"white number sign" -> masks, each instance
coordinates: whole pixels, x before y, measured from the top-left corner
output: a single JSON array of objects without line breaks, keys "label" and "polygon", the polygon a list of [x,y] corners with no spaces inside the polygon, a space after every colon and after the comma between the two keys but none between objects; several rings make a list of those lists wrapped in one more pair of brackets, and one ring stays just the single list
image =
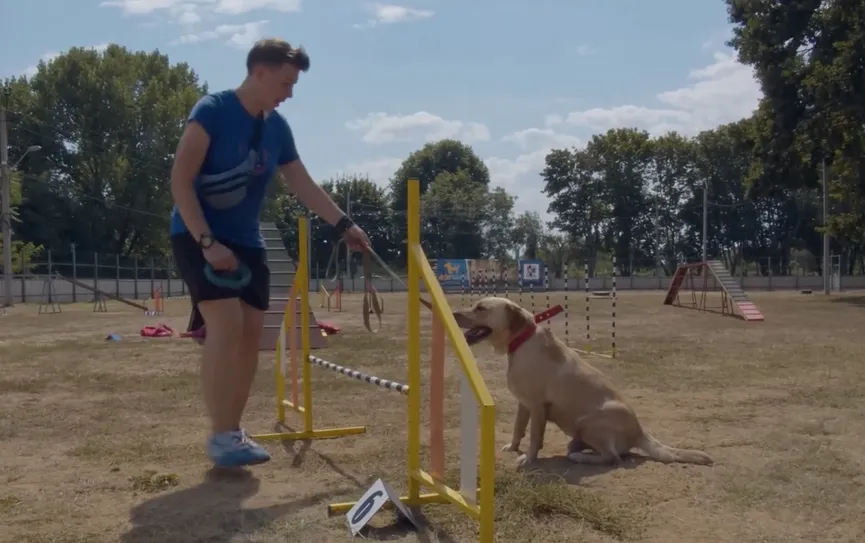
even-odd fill
[{"label": "white number sign", "polygon": [[406,506],[401,501],[398,496],[382,479],[378,479],[364,494],[361,498],[347,513],[346,517],[352,536],[356,536],[372,518],[388,501],[392,502],[402,516],[408,520],[416,529],[420,528]]}]

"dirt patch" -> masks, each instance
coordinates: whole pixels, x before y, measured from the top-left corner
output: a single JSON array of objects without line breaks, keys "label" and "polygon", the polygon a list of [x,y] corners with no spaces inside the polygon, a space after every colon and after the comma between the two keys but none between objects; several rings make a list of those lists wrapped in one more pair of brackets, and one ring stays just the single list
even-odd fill
[{"label": "dirt patch", "polygon": [[[686,542],[855,541],[865,533],[865,461],[860,444],[865,440],[865,367],[861,360],[865,314],[856,298],[770,293],[753,295],[767,322],[747,324],[739,320],[661,305],[662,292],[619,294],[616,360],[586,357],[622,386],[646,427],[667,444],[705,449],[719,464],[710,468],[633,461],[619,470],[574,465],[562,458],[567,440],[551,426],[537,473],[516,473],[513,454],[497,453],[497,539],[502,542],[629,541]],[[92,313],[90,304],[66,305],[59,314],[38,315],[36,306],[15,306],[0,322],[0,456],[0,542],[62,542],[351,541],[342,518],[326,518],[325,503],[354,500],[379,476],[398,490],[404,490],[406,404],[402,396],[314,368],[315,424],[320,427],[367,425],[367,435],[288,445],[269,444],[275,460],[245,473],[210,472],[203,449],[206,427],[198,386],[199,347],[185,339],[144,339],[137,336],[141,326],[162,322],[182,330],[188,318],[189,301],[170,300],[164,317],[148,317],[110,301],[108,313]],[[317,318],[335,321],[344,329],[319,356],[387,379],[406,380],[405,295],[385,294],[386,313],[381,334],[371,335],[361,327],[358,297],[346,294],[341,314],[317,309]],[[389,513],[379,514],[367,538],[393,541],[476,542],[476,525],[450,506],[428,506],[421,515],[429,530],[414,534]],[[498,406],[497,445],[507,443],[516,406],[505,385],[504,360],[480,345],[475,354]],[[273,353],[264,353],[245,423],[252,432],[269,432],[275,424]],[[584,300],[571,294],[568,317],[556,317],[552,328],[577,348],[586,348]],[[608,300],[592,300],[590,348],[609,352],[612,333]],[[446,406],[449,459],[459,452],[459,403]],[[459,396],[458,364],[450,357],[445,381],[449,398]],[[546,307],[546,296],[535,295],[536,311]],[[110,332],[122,335],[119,342],[104,341]],[[566,303],[563,295],[551,295],[550,303]],[[532,308],[527,294],[521,303]]]}]

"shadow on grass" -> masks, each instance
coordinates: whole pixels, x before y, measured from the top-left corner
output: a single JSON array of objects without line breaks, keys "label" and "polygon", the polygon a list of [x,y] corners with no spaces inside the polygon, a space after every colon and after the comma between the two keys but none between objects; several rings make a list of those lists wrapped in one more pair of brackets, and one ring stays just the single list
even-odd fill
[{"label": "shadow on grass", "polygon": [[630,453],[623,456],[620,465],[600,465],[576,464],[563,455],[539,458],[533,463],[522,471],[547,482],[562,480],[572,485],[580,485],[584,479],[598,476],[612,471],[621,469],[630,470],[635,469],[651,459],[638,454]]},{"label": "shadow on grass", "polygon": [[831,303],[841,303],[857,307],[861,307],[865,308],[865,296],[841,296],[839,297],[834,297],[830,298]]},{"label": "shadow on grass", "polygon": [[259,491],[261,481],[246,470],[224,470],[212,469],[207,473],[203,482],[191,488],[160,495],[137,506],[130,512],[130,521],[133,527],[119,539],[125,543],[140,543],[158,541],[204,541],[219,543],[234,541],[238,535],[254,533],[286,516],[306,508],[318,505],[324,500],[348,491],[345,487],[289,502],[261,508],[245,509],[242,504]]}]

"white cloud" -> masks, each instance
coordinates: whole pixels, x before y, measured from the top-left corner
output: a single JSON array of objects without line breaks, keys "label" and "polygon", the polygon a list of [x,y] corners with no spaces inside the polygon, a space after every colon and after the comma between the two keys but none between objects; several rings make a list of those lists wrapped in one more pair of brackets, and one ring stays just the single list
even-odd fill
[{"label": "white cloud", "polygon": [[170,7],[168,10],[174,20],[178,23],[185,26],[193,26],[201,21],[202,19],[201,15],[197,12],[198,5],[194,3],[182,3]]},{"label": "white cloud", "polygon": [[[61,55],[64,52],[54,51],[49,51],[42,55],[39,60],[49,63]],[[110,43],[101,43],[96,45],[83,47],[86,49],[94,49],[99,53],[104,52]],[[32,65],[25,69],[24,74],[28,77],[32,77],[37,73],[38,67],[37,65]]]},{"label": "white cloud", "polygon": [[[486,157],[484,161],[490,171],[492,185],[502,187],[510,194],[517,197],[514,210],[518,213],[525,211],[536,211],[541,215],[542,219],[547,220],[551,218],[547,212],[549,200],[542,192],[542,184],[540,175],[544,168],[546,155],[554,148],[561,148],[569,145],[552,145],[554,138],[550,138],[546,143],[537,143],[534,148],[512,158],[497,156]],[[557,134],[562,142],[576,140],[572,136]]]},{"label": "white cloud", "polygon": [[166,13],[172,21],[187,25],[192,25],[202,21],[201,11],[220,14],[235,15],[246,13],[257,10],[271,10],[281,12],[296,12],[301,10],[303,0],[105,0],[99,6],[118,8],[126,15],[138,16],[154,14],[162,12]]},{"label": "white cloud", "polygon": [[387,187],[392,176],[400,166],[404,159],[391,157],[383,157],[350,164],[343,169],[335,173],[338,174],[355,174],[368,176],[373,182],[382,187]]},{"label": "white cloud", "polygon": [[579,138],[559,131],[569,126],[601,131],[616,127],[638,127],[646,129],[654,135],[675,129],[688,135],[749,116],[757,106],[761,92],[750,68],[738,63],[733,56],[717,52],[711,65],[691,71],[688,75],[691,85],[660,93],[655,97],[659,105],[655,107],[640,105],[624,105],[607,108],[592,108],[565,114],[549,114],[544,119],[545,128],[531,128],[503,136],[502,141],[515,144],[521,153],[510,157],[502,153],[484,159],[490,170],[493,183],[501,186],[518,197],[517,210],[537,210],[543,218],[549,218],[546,212],[548,200],[542,193],[540,174],[545,165],[545,158],[551,149],[583,145]]},{"label": "white cloud", "polygon": [[522,150],[528,150],[540,147],[549,148],[578,147],[582,145],[580,138],[566,134],[558,133],[550,129],[530,128],[507,135],[502,138],[502,141],[516,144]]},{"label": "white cloud", "polygon": [[597,50],[590,46],[585,44],[579,46],[576,51],[578,55],[583,56],[592,56],[596,54]]},{"label": "white cloud", "polygon": [[216,0],[215,5],[215,11],[228,14],[239,14],[261,9],[268,9],[286,13],[293,12],[297,12],[301,10],[302,0]]},{"label": "white cloud", "polygon": [[211,30],[183,35],[171,44],[193,44],[225,38],[225,43],[241,48],[247,48],[262,37],[264,27],[270,21],[264,20],[231,25],[221,25]]},{"label": "white cloud", "polygon": [[450,138],[458,139],[467,142],[488,141],[491,136],[488,128],[484,124],[454,120],[447,120],[427,112],[422,111],[407,115],[388,115],[384,113],[372,113],[363,118],[347,122],[345,126],[350,130],[364,133],[362,140],[367,143],[374,144],[380,144],[401,141],[422,141],[427,142]]},{"label": "white cloud", "polygon": [[355,24],[354,28],[372,28],[379,25],[387,24],[406,23],[430,18],[434,15],[433,11],[397,5],[376,3],[367,5],[367,10],[372,14],[372,18],[368,20],[363,24]]},{"label": "white cloud", "polygon": [[688,79],[695,81],[690,85],[658,94],[655,99],[662,105],[657,107],[626,105],[609,108],[596,108],[568,113],[565,118],[558,116],[548,116],[547,126],[553,126],[563,120],[568,124],[600,131],[616,127],[636,127],[645,129],[655,135],[671,130],[676,130],[688,135],[749,116],[757,106],[761,95],[760,87],[750,67],[740,64],[733,55],[718,52],[714,56],[714,62],[706,67],[690,71]]}]

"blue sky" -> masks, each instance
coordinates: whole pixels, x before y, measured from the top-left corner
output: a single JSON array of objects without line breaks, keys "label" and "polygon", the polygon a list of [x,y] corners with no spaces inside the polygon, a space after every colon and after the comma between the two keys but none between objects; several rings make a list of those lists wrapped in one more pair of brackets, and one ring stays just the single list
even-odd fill
[{"label": "blue sky", "polygon": [[174,62],[187,61],[214,90],[233,87],[243,80],[245,53],[258,37],[279,37],[307,48],[313,62],[310,72],[302,75],[294,98],[279,108],[292,125],[303,160],[317,179],[341,172],[365,173],[384,184],[403,158],[426,142],[450,136],[471,144],[491,169],[492,181],[518,196],[517,210],[547,211],[539,177],[545,154],[552,148],[583,144],[592,134],[617,126],[636,126],[657,134],[673,129],[689,134],[749,115],[761,94],[750,69],[739,64],[724,43],[730,33],[723,0],[539,0],[534,4],[509,0],[397,0],[379,3],[351,0],[44,0],[40,2],[5,2],[0,75],[7,76],[34,70],[39,59],[48,59],[72,46],[102,47],[113,41],[133,49],[160,50]]}]

